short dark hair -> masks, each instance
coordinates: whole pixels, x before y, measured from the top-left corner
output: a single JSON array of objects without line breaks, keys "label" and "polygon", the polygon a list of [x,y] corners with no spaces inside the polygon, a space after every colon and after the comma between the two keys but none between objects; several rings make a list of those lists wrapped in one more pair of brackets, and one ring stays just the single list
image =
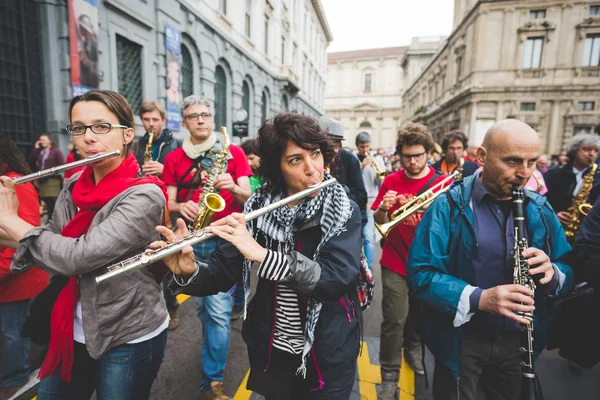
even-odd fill
[{"label": "short dark hair", "polygon": [[356,137],[355,141],[355,145],[357,146],[361,144],[369,143],[371,142],[371,138],[368,132],[360,132]]},{"label": "short dark hair", "polygon": [[430,152],[434,145],[433,137],[426,126],[418,123],[410,123],[398,131],[396,153],[401,155],[403,145],[422,145],[424,148],[426,153]]},{"label": "short dark hair", "polygon": [[241,147],[246,155],[247,157],[251,154],[259,155],[258,150],[258,140],[255,138],[250,138],[241,143]]},{"label": "short dark hair", "polygon": [[[107,107],[117,118],[120,124],[131,128],[135,128],[135,123],[133,111],[126,98],[117,92],[110,90],[91,90],[82,95],[74,97],[71,101],[69,109],[69,119],[72,123],[72,110],[77,103],[84,101],[96,101],[101,103]],[[127,152],[131,151],[134,140],[127,145]]]},{"label": "short dark hair", "polygon": [[166,113],[165,109],[161,104],[156,101],[144,101],[141,105],[139,111],[139,115],[142,119],[142,115],[149,112],[158,111],[162,119],[165,120],[166,118]]},{"label": "short dark hair", "polygon": [[442,150],[445,154],[449,145],[450,144],[456,141],[461,141],[465,150],[468,148],[468,140],[466,136],[463,131],[457,130],[452,130],[447,133],[444,137],[442,143]]},{"label": "short dark hair", "polygon": [[273,118],[265,121],[259,129],[258,134],[258,154],[261,158],[261,163],[258,172],[263,178],[265,184],[274,192],[279,191],[282,179],[281,158],[290,140],[305,150],[320,149],[324,158],[325,166],[330,166],[336,156],[333,142],[329,136],[327,129],[323,129],[315,118],[304,115],[292,113],[280,113]]}]

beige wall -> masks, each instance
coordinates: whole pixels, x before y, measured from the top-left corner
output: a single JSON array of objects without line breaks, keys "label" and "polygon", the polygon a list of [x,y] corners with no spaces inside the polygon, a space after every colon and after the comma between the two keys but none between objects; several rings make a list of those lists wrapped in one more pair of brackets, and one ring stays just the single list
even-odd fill
[{"label": "beige wall", "polygon": [[[557,153],[576,130],[600,125],[600,67],[582,68],[583,45],[587,34],[600,32],[600,16],[589,17],[589,6],[599,2],[590,0],[518,1],[500,1],[478,4],[471,13],[464,12],[471,0],[456,0],[456,11],[469,17],[457,23],[444,48],[428,66],[422,75],[408,88],[403,97],[402,121],[419,121],[427,124],[438,139],[449,129],[464,129],[473,143],[479,144],[488,127],[495,122],[508,117],[519,118],[532,125],[541,135],[544,152]],[[524,69],[524,46],[530,37],[543,37],[543,44],[540,69]],[[594,101],[594,111],[578,111],[577,106],[580,101]],[[546,9],[546,18],[530,19],[530,10]],[[520,111],[523,102],[535,103],[535,111]],[[462,58],[460,73],[458,64]]]}]

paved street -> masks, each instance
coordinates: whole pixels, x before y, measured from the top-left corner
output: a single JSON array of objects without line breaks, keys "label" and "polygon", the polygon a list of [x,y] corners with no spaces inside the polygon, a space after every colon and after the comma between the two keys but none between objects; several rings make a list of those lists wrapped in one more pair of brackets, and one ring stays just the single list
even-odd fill
[{"label": "paved street", "polygon": [[[180,400],[194,400],[199,398],[200,364],[200,355],[202,339],[201,325],[196,316],[196,306],[194,300],[182,297],[183,302],[180,309],[181,326],[175,331],[170,333],[166,351],[166,357],[152,391],[151,400],[175,399]],[[553,351],[544,353],[535,365],[544,389],[545,400],[561,400],[565,399],[594,400],[600,398],[600,364],[589,371],[573,366]],[[377,281],[376,295],[372,307],[365,313],[364,344],[358,364],[358,374],[351,400],[368,399],[375,399],[379,381],[378,357],[379,345],[378,339],[381,320],[381,299],[380,270],[378,264],[374,270]],[[241,337],[241,320],[233,321],[225,381],[225,390],[237,400],[257,400],[263,398],[245,390],[245,378],[249,367],[245,345]],[[400,383],[399,400],[421,400],[432,399],[424,378],[415,376],[408,367],[402,369]],[[35,345],[31,358],[34,365],[39,366],[41,355],[41,349]],[[20,400],[28,400],[35,397],[35,387],[14,398]],[[426,354],[426,367],[431,383],[433,368],[432,355]],[[379,247],[376,253],[376,261],[381,256]]]}]

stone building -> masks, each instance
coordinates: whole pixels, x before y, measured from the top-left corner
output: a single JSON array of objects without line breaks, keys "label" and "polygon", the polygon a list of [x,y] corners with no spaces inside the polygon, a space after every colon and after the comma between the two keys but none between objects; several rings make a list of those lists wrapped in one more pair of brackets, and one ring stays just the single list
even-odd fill
[{"label": "stone building", "polygon": [[404,92],[402,104],[402,122],[415,121],[427,124],[438,141],[446,131],[453,129],[465,130],[473,144],[480,144],[488,128],[495,122],[509,117],[521,119],[536,129],[542,138],[543,152],[559,153],[564,143],[575,133],[597,131],[600,120],[600,2],[596,0],[533,0],[529,1],[501,0],[492,1],[456,0],[453,31],[421,74]]},{"label": "stone building", "polygon": [[[167,56],[165,40],[167,23],[181,34],[181,91],[183,95],[204,94],[215,106],[215,128],[222,125],[231,128],[234,122],[245,117],[250,137],[254,136],[263,120],[284,109],[315,116],[322,116],[327,63],[326,49],[332,37],[320,0],[84,0],[97,8],[98,28],[97,36],[99,88],[115,90],[126,96],[136,112],[142,100],[155,99],[166,104]],[[72,96],[69,45],[68,5],[74,0],[10,0],[0,4],[0,12],[6,16],[0,23],[5,40],[0,42],[0,55],[4,53],[0,77],[0,113],[3,123],[2,131],[7,133],[26,148],[40,132],[47,131],[56,134],[63,149],[69,139],[63,128],[68,122],[67,110]],[[141,123],[136,115],[137,133],[141,134]]]}]

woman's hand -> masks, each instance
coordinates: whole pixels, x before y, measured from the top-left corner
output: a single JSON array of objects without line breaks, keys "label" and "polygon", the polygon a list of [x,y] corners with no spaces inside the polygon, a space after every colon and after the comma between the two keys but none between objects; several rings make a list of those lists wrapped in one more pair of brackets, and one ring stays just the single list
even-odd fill
[{"label": "woman's hand", "polygon": [[18,212],[19,202],[16,193],[13,179],[6,176],[0,176],[0,226],[4,223],[5,219],[11,217],[18,216]]},{"label": "woman's hand", "polygon": [[[168,256],[163,259],[162,260],[174,274],[181,275],[190,275],[194,273],[196,269],[195,259],[192,246],[185,246],[181,252]],[[177,231],[174,232],[163,226],[157,226],[155,230],[166,238],[167,242],[161,241],[155,241],[150,244],[150,249],[157,250],[167,246],[168,243],[171,243],[182,239],[189,234],[185,223],[183,219],[179,218],[177,221]]]},{"label": "woman's hand", "polygon": [[250,234],[246,227],[246,221],[244,215],[240,213],[232,213],[232,214],[213,223],[206,228],[206,232],[215,234],[219,237],[228,241],[234,245],[242,254],[248,260],[262,263],[266,254],[266,250],[259,244],[255,240]]}]

